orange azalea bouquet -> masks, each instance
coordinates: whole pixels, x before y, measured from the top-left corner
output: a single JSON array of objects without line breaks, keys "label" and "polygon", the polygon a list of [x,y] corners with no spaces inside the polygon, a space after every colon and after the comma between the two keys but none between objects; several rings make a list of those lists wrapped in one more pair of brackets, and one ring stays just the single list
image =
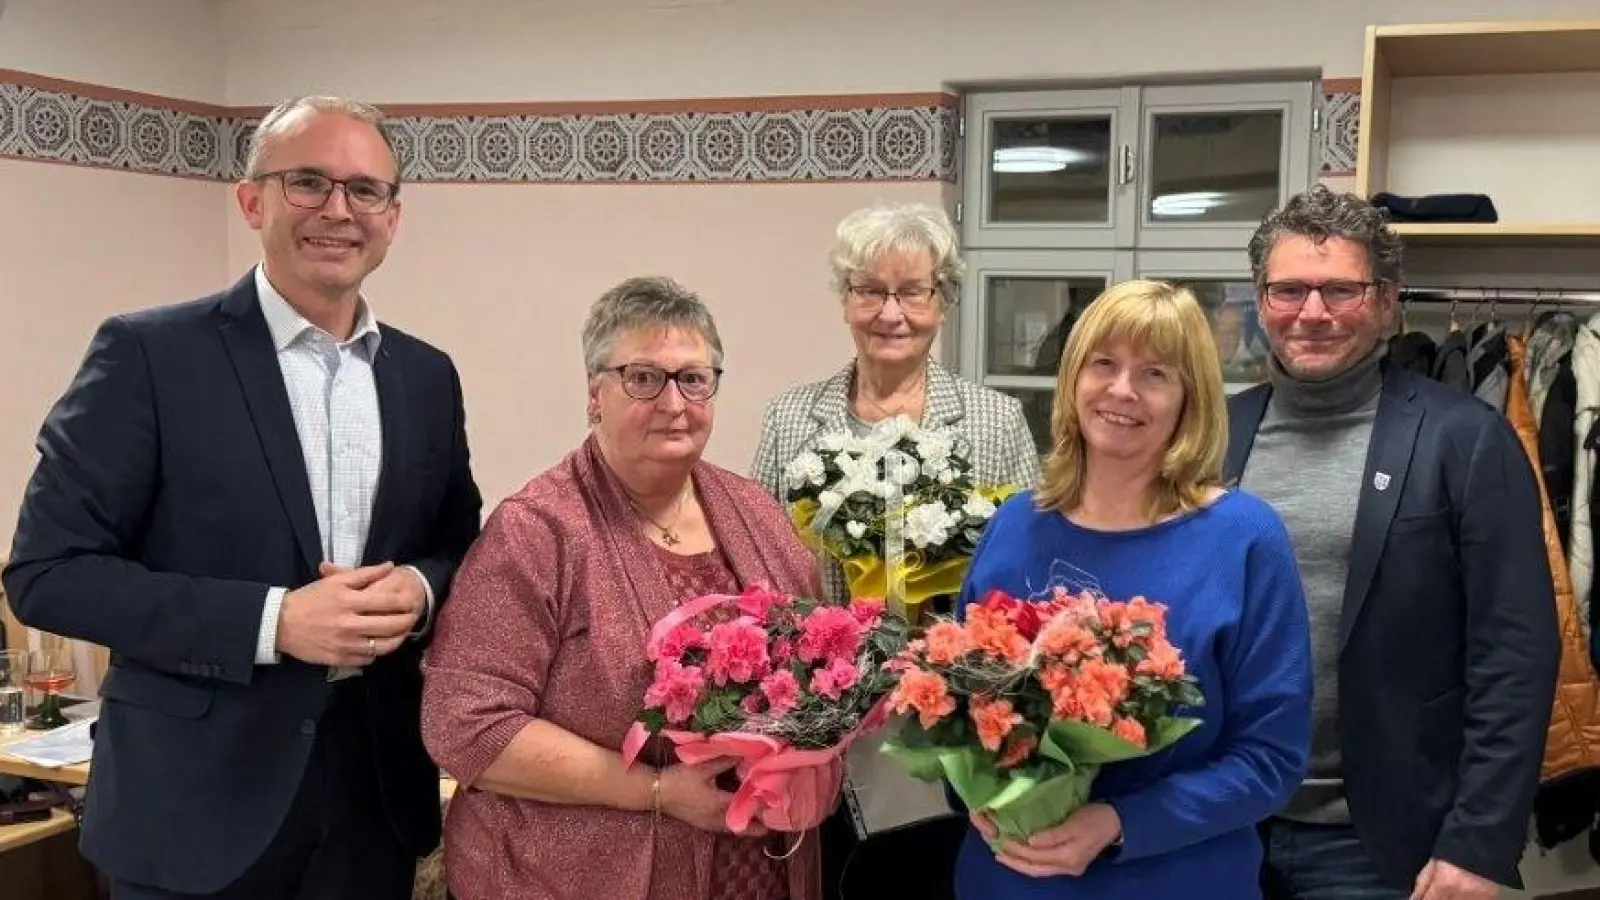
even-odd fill
[{"label": "orange azalea bouquet", "polygon": [[1000,841],[1026,836],[1059,823],[1088,801],[1093,780],[1104,765],[1159,752],[1187,734],[1200,720],[1181,716],[1182,709],[1203,704],[1202,694],[1165,632],[1165,606],[1137,597],[1122,603],[1058,587],[1042,599],[1018,599],[997,590],[967,609],[963,622],[944,618],[928,626],[889,665],[900,677],[888,701],[903,718],[883,749],[921,780],[947,782],[969,809],[986,812],[997,826]]}]

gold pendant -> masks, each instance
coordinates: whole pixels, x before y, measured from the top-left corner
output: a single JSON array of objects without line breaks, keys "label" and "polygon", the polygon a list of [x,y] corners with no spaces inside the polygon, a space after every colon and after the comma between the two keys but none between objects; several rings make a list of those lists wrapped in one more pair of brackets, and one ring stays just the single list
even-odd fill
[{"label": "gold pendant", "polygon": [[667,546],[674,546],[680,543],[680,540],[675,533],[668,529],[661,529],[662,542]]}]

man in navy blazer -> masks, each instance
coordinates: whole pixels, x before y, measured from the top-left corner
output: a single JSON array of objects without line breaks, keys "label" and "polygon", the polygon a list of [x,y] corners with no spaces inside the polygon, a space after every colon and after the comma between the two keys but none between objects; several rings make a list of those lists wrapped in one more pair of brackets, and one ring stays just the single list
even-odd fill
[{"label": "man in navy blazer", "polygon": [[470,471],[460,383],[450,358],[414,337],[375,321],[361,281],[382,262],[399,221],[398,165],[375,108],[335,98],[302,98],[276,107],[259,125],[237,198],[245,220],[261,234],[264,261],[231,288],[192,302],[115,316],[102,323],[74,380],[44,422],[4,581],[19,618],[30,626],[107,646],[111,650],[82,831],[82,852],[111,879],[113,898],[407,898],[417,863],[439,840],[439,774],[420,742],[420,655],[457,565],[478,532],[481,500]]},{"label": "man in navy blazer", "polygon": [[1264,883],[1269,900],[1488,900],[1499,895],[1499,885],[1521,886],[1519,873],[1555,690],[1559,652],[1555,602],[1537,484],[1524,450],[1505,416],[1477,398],[1387,364],[1385,335],[1394,316],[1402,263],[1401,243],[1377,210],[1361,198],[1315,186],[1264,221],[1250,245],[1261,322],[1271,345],[1268,383],[1232,397],[1227,476],[1275,505],[1292,535],[1309,605],[1316,679],[1310,773],[1290,805],[1262,828],[1267,850]]}]

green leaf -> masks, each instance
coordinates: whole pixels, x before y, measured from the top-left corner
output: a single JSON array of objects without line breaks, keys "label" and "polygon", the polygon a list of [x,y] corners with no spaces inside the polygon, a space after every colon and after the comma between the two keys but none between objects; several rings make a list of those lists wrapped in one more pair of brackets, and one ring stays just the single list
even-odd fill
[{"label": "green leaf", "polygon": [[1158,722],[1153,734],[1149,735],[1151,752],[1158,751],[1169,747],[1201,724],[1202,720],[1195,718],[1166,717]]},{"label": "green leaf", "polygon": [[655,734],[659,732],[666,726],[667,722],[664,710],[657,708],[646,708],[639,713],[637,719],[650,733]]}]

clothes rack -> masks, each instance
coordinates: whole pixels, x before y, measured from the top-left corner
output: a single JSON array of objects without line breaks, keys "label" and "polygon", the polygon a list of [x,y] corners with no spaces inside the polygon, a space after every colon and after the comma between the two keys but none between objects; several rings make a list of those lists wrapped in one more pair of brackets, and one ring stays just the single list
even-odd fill
[{"label": "clothes rack", "polygon": [[1600,292],[1568,289],[1508,288],[1478,287],[1474,288],[1420,287],[1405,286],[1400,289],[1399,298],[1402,302],[1419,303],[1467,303],[1474,304],[1491,303],[1519,305],[1557,306],[1575,304],[1600,305]]}]

